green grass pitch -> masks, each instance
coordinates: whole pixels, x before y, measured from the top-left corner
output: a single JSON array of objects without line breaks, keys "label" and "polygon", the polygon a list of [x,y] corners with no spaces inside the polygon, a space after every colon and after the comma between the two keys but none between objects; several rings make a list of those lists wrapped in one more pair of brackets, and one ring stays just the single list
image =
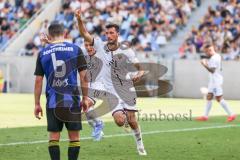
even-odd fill
[{"label": "green grass pitch", "polygon": [[[204,109],[204,100],[182,99],[146,98],[142,98],[138,100],[138,105],[141,111],[141,116],[139,120],[142,129],[144,142],[148,155],[144,157],[139,157],[137,153],[134,140],[132,136],[125,133],[122,128],[117,127],[111,120],[111,116],[108,114],[102,118],[106,121],[104,130],[105,134],[105,138],[99,142],[94,142],[90,139],[91,129],[85,122],[83,126],[81,145],[80,159],[85,160],[151,160],[239,160],[240,156],[239,147],[240,123],[239,119],[231,123],[227,123],[225,114],[216,102],[211,113],[212,117],[206,122],[198,122],[194,121],[194,117],[201,115]],[[48,137],[45,124],[45,117],[41,120],[35,120],[32,114],[33,110],[33,95],[1,95],[0,97],[0,160],[45,160],[49,159],[47,147],[48,145],[47,141]],[[188,113],[191,109],[191,119],[178,121],[174,120],[167,120],[163,121],[158,119],[146,120],[144,114],[148,115],[159,112],[160,109],[162,113],[171,114],[181,114]],[[67,135],[66,130],[62,133],[61,150],[61,155],[63,160],[67,159]],[[228,101],[234,111],[238,114],[240,113],[239,105],[239,101]],[[42,104],[46,101],[43,99]]]}]

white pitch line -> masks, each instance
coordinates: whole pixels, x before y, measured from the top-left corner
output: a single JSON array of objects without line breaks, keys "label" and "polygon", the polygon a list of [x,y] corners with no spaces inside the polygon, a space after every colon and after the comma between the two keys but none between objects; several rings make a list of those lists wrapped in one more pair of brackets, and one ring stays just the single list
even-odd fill
[{"label": "white pitch line", "polygon": [[[176,129],[168,130],[161,130],[163,131],[158,130],[154,131],[142,132],[143,135],[147,135],[163,133],[171,133],[182,132],[197,131],[201,130],[216,129],[225,128],[240,127],[240,125],[222,125],[218,126],[211,126],[207,127],[189,128]],[[2,146],[9,146],[22,145],[33,144],[46,143],[49,141],[47,140],[37,140],[39,141],[22,142],[18,142],[10,143],[0,144],[0,148]],[[133,134],[129,133],[122,133],[122,134],[104,135],[104,138],[108,138],[119,137],[131,136]],[[88,140],[92,139],[92,137],[81,137],[81,140]],[[68,141],[68,139],[64,139],[60,141]]]}]

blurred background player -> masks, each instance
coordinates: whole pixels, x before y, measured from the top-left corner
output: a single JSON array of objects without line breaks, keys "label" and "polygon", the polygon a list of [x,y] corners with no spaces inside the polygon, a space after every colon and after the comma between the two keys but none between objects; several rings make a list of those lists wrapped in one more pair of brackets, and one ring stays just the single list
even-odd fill
[{"label": "blurred background player", "polygon": [[[145,151],[140,128],[135,115],[135,112],[137,112],[136,103],[136,93],[132,95],[129,95],[129,88],[134,88],[133,82],[139,81],[145,72],[140,70],[139,62],[136,58],[135,54],[131,48],[125,48],[121,47],[118,41],[119,33],[119,26],[115,24],[110,24],[106,26],[105,34],[107,39],[106,45],[100,38],[96,38],[92,37],[86,29],[84,24],[81,18],[81,10],[76,10],[75,14],[77,18],[80,35],[84,38],[84,40],[88,42],[93,45],[96,50],[103,63],[103,67],[104,73],[103,72],[104,80],[104,85],[106,90],[112,94],[118,97],[118,101],[119,101],[117,105],[112,112],[112,115],[114,119],[116,124],[121,127],[129,124],[132,129],[136,141],[137,149],[139,155],[147,155],[146,151]],[[135,65],[139,72],[130,79],[132,80],[126,81],[126,77],[121,77],[120,72],[126,69],[118,63],[123,56],[127,57],[130,62]],[[122,96],[126,96],[128,103],[122,99]],[[119,54],[119,61],[114,57]],[[127,85],[131,85],[125,91]],[[114,88],[119,85],[118,89]],[[119,89],[121,93],[122,92],[120,97]],[[130,98],[128,100],[128,95]]]},{"label": "blurred background player", "polygon": [[[104,86],[102,82],[101,75],[98,71],[100,68],[101,70],[101,60],[100,62],[98,58],[96,58],[96,51],[90,43],[85,41],[84,43],[85,51],[83,48],[83,53],[87,62],[88,70],[87,69],[88,80],[90,81],[89,86],[89,88],[93,89],[104,90]],[[93,111],[95,103],[96,103],[95,99],[89,96],[87,100],[88,105],[90,106],[86,112],[86,115],[88,123],[92,128],[92,135],[91,135],[95,141],[100,141],[102,138],[104,134],[103,131],[104,124],[102,123],[104,122],[99,119],[98,120],[96,113]],[[41,41],[45,44],[47,44],[51,43],[51,41],[46,34],[42,33],[40,36]]]},{"label": "blurred background player", "polygon": [[[101,91],[105,90],[104,87],[104,85],[102,81],[101,71],[100,71],[102,66],[102,62],[98,57],[97,59],[96,51],[92,45],[89,42],[85,41],[84,44],[86,50],[83,50],[84,55],[88,65],[88,71],[87,71],[89,83],[89,88],[93,90],[101,90]],[[103,131],[104,124],[102,123],[104,122],[99,119],[94,111],[94,106],[96,102],[94,98],[90,97],[89,98],[89,107],[86,113],[86,115],[89,125],[93,128],[92,135],[92,136],[95,141],[100,141],[104,134]]]},{"label": "blurred background player", "polygon": [[[42,90],[43,81],[43,77],[46,76],[47,81],[46,90],[46,95],[47,103],[46,107],[47,123],[47,129],[49,133],[49,147],[48,147],[51,160],[60,160],[60,148],[59,146],[60,134],[61,133],[64,123],[68,131],[69,140],[68,155],[68,160],[77,160],[79,155],[80,147],[80,136],[79,132],[82,128],[81,122],[67,122],[58,118],[56,115],[55,110],[57,106],[61,102],[68,111],[71,106],[71,109],[75,107],[80,109],[80,99],[79,95],[74,95],[74,90],[70,93],[65,93],[66,87],[73,86],[77,86],[77,70],[73,67],[78,65],[78,72],[80,75],[80,81],[83,95],[82,106],[84,110],[87,110],[87,106],[88,84],[86,76],[86,72],[87,66],[82,52],[80,48],[73,44],[64,41],[64,26],[56,22],[53,22],[48,28],[49,35],[52,42],[39,53],[37,60],[36,69],[34,74],[36,75],[35,82],[35,88],[34,92],[35,98],[35,106],[34,113],[36,118],[40,119],[43,114],[42,108],[40,103],[40,99]],[[51,80],[52,73],[54,73],[54,78],[55,79]],[[61,94],[55,89],[59,89],[63,92]],[[59,83],[53,83],[56,78]],[[73,59],[72,63],[66,63]],[[72,72],[67,74],[67,70]]]},{"label": "blurred background player", "polygon": [[213,45],[211,44],[207,44],[204,46],[204,50],[207,56],[211,58],[209,60],[205,59],[203,59],[201,60],[201,64],[206,68],[209,73],[209,82],[208,87],[207,102],[205,110],[204,116],[197,118],[198,121],[206,121],[208,120],[208,116],[212,106],[212,102],[214,95],[216,98],[216,99],[220,104],[226,112],[228,115],[227,121],[230,122],[236,119],[236,115],[233,114],[223,97],[223,93],[222,84],[223,84],[222,67],[221,56],[217,53],[216,53]]}]

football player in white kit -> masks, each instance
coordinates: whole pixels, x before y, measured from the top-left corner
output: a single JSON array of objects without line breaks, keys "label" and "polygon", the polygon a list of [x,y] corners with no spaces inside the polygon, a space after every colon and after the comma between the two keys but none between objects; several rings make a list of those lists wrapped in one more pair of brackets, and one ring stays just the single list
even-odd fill
[{"label": "football player in white kit", "polygon": [[[85,41],[84,44],[85,50],[83,50],[84,55],[88,66],[87,72],[89,83],[89,87],[90,89],[104,91],[104,85],[102,81],[102,75],[100,70],[102,65],[101,63],[102,63],[100,59],[96,57],[96,51],[92,45],[89,42]],[[88,102],[90,107],[88,109],[85,114],[86,114],[87,120],[89,124],[92,128],[93,129],[92,134],[93,139],[96,141],[100,141],[102,138],[104,134],[103,131],[102,132],[104,126],[103,121],[98,118],[94,110],[94,106],[96,102],[94,98],[93,97],[89,97],[89,101]]]},{"label": "football player in white kit", "polygon": [[[146,151],[145,151],[140,128],[135,113],[137,110],[136,105],[136,92],[130,92],[130,89],[134,89],[133,82],[139,81],[144,74],[144,71],[141,70],[134,52],[131,48],[126,48],[120,45],[118,41],[119,33],[119,26],[115,24],[110,24],[106,26],[105,34],[107,39],[107,43],[105,43],[99,38],[95,38],[89,34],[89,33],[86,29],[82,19],[81,18],[81,10],[76,10],[75,13],[76,18],[77,18],[80,35],[88,42],[92,44],[97,51],[98,56],[99,56],[103,63],[102,69],[104,70],[104,85],[106,90],[112,94],[118,97],[118,102],[116,107],[112,111],[112,115],[116,124],[120,127],[129,124],[133,132],[137,147],[138,155],[147,155]],[[135,65],[138,70],[137,74],[131,77],[123,74],[126,73],[125,62],[129,62]]]},{"label": "football player in white kit", "polygon": [[227,121],[230,122],[234,120],[235,120],[236,116],[237,115],[233,114],[223,97],[223,91],[222,87],[223,81],[222,71],[221,56],[217,53],[215,51],[213,44],[207,44],[204,46],[204,50],[207,56],[211,57],[210,58],[209,60],[205,59],[203,59],[201,60],[201,64],[208,70],[209,74],[208,93],[207,98],[207,102],[204,115],[201,117],[197,118],[198,121],[206,121],[208,120],[208,116],[212,106],[212,102],[214,95],[216,99],[220,104],[226,112],[228,115]]}]

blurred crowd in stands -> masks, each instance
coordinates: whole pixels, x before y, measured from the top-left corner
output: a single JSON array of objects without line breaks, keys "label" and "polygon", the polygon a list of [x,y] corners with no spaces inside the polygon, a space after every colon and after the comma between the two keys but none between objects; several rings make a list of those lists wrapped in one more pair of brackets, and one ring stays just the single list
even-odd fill
[{"label": "blurred crowd in stands", "polygon": [[35,0],[37,1],[29,0],[17,0],[13,1],[5,0],[0,0],[0,50],[18,31],[18,30],[22,28],[27,22],[37,11],[41,9],[42,3],[46,3],[46,0]]},{"label": "blurred crowd in stands", "polygon": [[[100,37],[105,41],[104,30],[105,25],[110,22],[118,23],[121,27],[120,32],[120,41],[127,41],[131,42],[135,49],[139,51],[154,51],[158,52],[163,45],[164,47],[174,35],[185,26],[189,18],[194,10],[201,5],[201,0],[64,0],[60,11],[56,15],[55,20],[59,21],[65,25],[66,39],[82,47],[83,41],[79,34],[77,24],[74,15],[74,10],[81,8],[86,25],[88,31],[95,35]],[[219,4],[215,8],[209,7],[206,15],[202,18],[198,27],[193,27],[187,36],[185,42],[179,47],[179,53],[181,58],[193,58],[200,57],[203,52],[202,47],[205,42],[210,42],[214,43],[218,53],[221,53],[224,60],[231,60],[240,59],[240,0],[219,0]],[[13,1],[5,0],[0,0],[0,48],[4,46],[27,22],[42,6],[48,0],[17,0]],[[19,55],[36,55],[41,50],[42,46],[40,39],[40,33],[47,33],[47,28],[50,22],[45,20],[42,24],[38,33],[26,44],[25,48],[20,51]]]},{"label": "blurred crowd in stands", "polygon": [[240,0],[220,0],[216,8],[208,7],[208,11],[201,21],[201,22],[198,28],[193,27],[192,30],[187,37],[185,41],[182,45],[179,50],[180,56],[183,58],[191,58],[196,56],[203,52],[202,48],[204,43],[209,42],[214,44],[217,52],[222,54],[223,60],[234,60],[239,59],[240,55]]},{"label": "blurred crowd in stands", "polygon": [[[159,51],[161,47],[167,44],[170,39],[174,36],[176,32],[185,26],[194,9],[200,6],[201,0],[63,0],[63,4],[60,11],[56,14],[55,20],[59,21],[64,24],[66,31],[66,37],[72,42],[81,46],[83,41],[79,34],[77,24],[74,15],[74,10],[81,8],[86,25],[88,31],[95,35],[100,37],[105,41],[104,32],[104,28],[107,23],[112,22],[120,24],[120,41],[130,41],[137,51]],[[47,28],[50,22],[44,21],[40,30],[26,46],[24,51],[21,52],[22,55],[36,55],[42,47],[39,35],[39,33],[47,33]]]}]

